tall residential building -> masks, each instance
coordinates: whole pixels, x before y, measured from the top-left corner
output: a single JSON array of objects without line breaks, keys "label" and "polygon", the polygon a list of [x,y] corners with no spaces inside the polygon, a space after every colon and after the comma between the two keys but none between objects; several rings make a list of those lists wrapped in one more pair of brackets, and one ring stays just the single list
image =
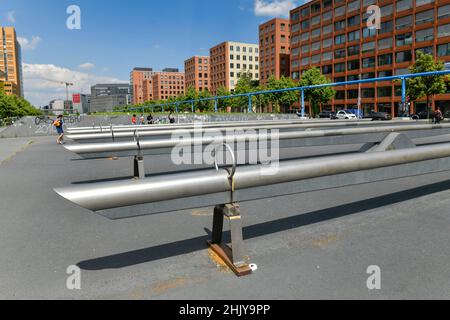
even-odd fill
[{"label": "tall residential building", "polygon": [[208,90],[210,90],[210,60],[209,56],[195,56],[185,61],[185,85],[186,89],[190,87],[194,87],[197,92]]},{"label": "tall residential building", "polygon": [[219,87],[224,87],[230,91],[233,92],[238,81],[242,74],[248,72],[251,76],[253,80],[259,80],[259,47],[257,44],[253,44],[234,42],[224,42],[210,49],[210,61],[211,65],[210,82],[211,93],[216,94]]},{"label": "tall residential building", "polygon": [[91,87],[91,93],[90,112],[109,112],[114,111],[115,106],[116,107],[128,105],[131,101],[130,86],[129,84],[98,84]]},{"label": "tall residential building", "polygon": [[153,100],[153,90],[152,79],[156,72],[151,68],[145,68],[135,67],[130,73],[130,79],[132,102],[134,104],[139,104],[144,103],[147,101]]},{"label": "tall residential building", "polygon": [[[313,66],[319,66],[323,73],[333,81],[338,82],[406,74],[410,72],[408,68],[415,62],[417,50],[431,54],[438,59],[450,62],[450,1],[446,0],[332,0],[314,0],[290,11],[291,35],[291,77],[298,80],[303,71]],[[399,83],[385,82],[336,87],[336,98],[328,105],[322,107],[326,110],[334,110],[356,108],[359,103],[366,114],[372,110],[388,112],[394,116],[398,116],[401,99],[401,87]],[[369,28],[367,22],[369,15],[366,8],[371,5],[378,5],[381,9],[381,29]],[[435,96],[433,107],[439,106],[448,117],[450,110],[450,94]],[[426,102],[418,101],[409,112],[414,113],[426,110]]]},{"label": "tall residential building", "polygon": [[3,84],[3,88],[6,94],[10,95],[14,94],[23,98],[23,81],[22,72],[21,49],[20,45],[17,40],[16,32],[14,27],[0,27],[0,80]]},{"label": "tall residential building", "polygon": [[266,84],[271,75],[280,80],[281,76],[290,77],[290,24],[289,20],[275,18],[259,26],[259,36],[260,42],[259,46],[260,50],[260,80],[262,84]]},{"label": "tall residential building", "polygon": [[172,97],[176,97],[180,95],[185,93],[185,73],[181,72],[177,69],[167,68],[162,71],[155,74],[152,79],[153,87],[153,100],[167,100]]}]

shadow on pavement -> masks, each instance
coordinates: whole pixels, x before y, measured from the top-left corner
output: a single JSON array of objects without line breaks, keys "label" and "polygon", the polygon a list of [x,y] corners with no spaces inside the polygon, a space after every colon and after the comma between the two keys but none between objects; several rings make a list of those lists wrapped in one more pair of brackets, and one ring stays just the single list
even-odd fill
[{"label": "shadow on pavement", "polygon": [[[444,191],[450,189],[450,180],[423,186],[365,200],[311,212],[295,216],[249,226],[244,228],[244,239],[251,239],[318,223],[343,217],[410,200],[420,197]],[[194,238],[129,252],[94,259],[81,262],[78,265],[81,269],[94,271],[98,270],[123,268],[140,264],[195,252],[206,249],[206,241],[210,239],[210,235],[205,235]],[[224,239],[228,239],[230,235],[225,235]]]}]

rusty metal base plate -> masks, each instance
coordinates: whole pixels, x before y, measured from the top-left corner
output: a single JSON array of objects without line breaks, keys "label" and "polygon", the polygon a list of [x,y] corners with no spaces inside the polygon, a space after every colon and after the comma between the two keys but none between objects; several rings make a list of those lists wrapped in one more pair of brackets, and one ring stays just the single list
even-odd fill
[{"label": "rusty metal base plate", "polygon": [[214,244],[209,241],[208,240],[208,245],[214,253],[216,253],[231,270],[239,277],[250,275],[252,272],[252,270],[248,265],[243,267],[238,268],[233,264],[232,259],[232,254],[231,250],[228,245],[222,244]]}]

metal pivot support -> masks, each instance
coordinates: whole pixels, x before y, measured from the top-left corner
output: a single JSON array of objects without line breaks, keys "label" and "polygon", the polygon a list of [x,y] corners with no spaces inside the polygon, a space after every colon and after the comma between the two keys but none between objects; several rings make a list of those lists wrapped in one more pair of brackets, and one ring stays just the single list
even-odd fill
[{"label": "metal pivot support", "polygon": [[[219,166],[217,160],[217,152],[218,148],[225,146],[232,156],[233,165],[231,169],[227,168],[229,174],[228,178],[230,183],[231,191],[229,204],[221,205],[216,206],[214,210],[213,224],[212,241],[208,242],[210,247],[231,269],[238,277],[248,275],[253,272],[252,271],[248,264],[244,255],[242,221],[240,211],[240,206],[236,203],[234,203],[234,194],[235,188],[234,177],[236,170],[236,158],[232,148],[227,144],[222,144],[215,149],[215,164],[216,170],[219,170]],[[222,242],[223,230],[223,225],[224,219],[228,219],[229,223],[231,235],[231,248]]]},{"label": "metal pivot support", "polygon": [[[221,205],[216,206],[214,210],[212,240],[208,242],[209,247],[219,256],[236,275],[240,277],[248,275],[252,273],[251,269],[244,254],[243,244],[244,245],[243,237],[242,222],[239,205],[236,202],[231,204]],[[225,218],[229,221],[231,236],[231,248],[229,245],[222,243],[223,231],[223,223]]]},{"label": "metal pivot support", "polygon": [[134,135],[134,139],[137,144],[138,149],[138,153],[134,158],[134,178],[137,179],[145,179],[145,169],[144,158],[142,154],[140,142],[139,134],[138,130],[135,130]]}]

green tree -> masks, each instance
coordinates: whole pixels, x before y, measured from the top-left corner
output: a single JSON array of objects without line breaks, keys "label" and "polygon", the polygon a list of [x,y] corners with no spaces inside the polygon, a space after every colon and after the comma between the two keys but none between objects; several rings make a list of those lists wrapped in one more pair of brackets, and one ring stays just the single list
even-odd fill
[{"label": "green tree", "polygon": [[[311,116],[315,117],[319,112],[320,105],[328,102],[333,99],[336,93],[332,87],[320,87],[322,88],[317,88],[305,90],[305,100],[309,101],[311,112]],[[321,73],[320,69],[316,67],[313,67],[304,72],[298,84],[302,87],[319,85],[326,84],[330,83],[329,79]]]},{"label": "green tree", "polygon": [[[427,112],[431,112],[430,103],[434,95],[446,93],[446,76],[430,76],[428,77],[420,77],[412,78],[407,80],[407,94],[413,102],[426,96],[427,102]],[[419,73],[445,70],[445,64],[441,61],[436,61],[432,55],[423,53],[422,51],[417,51],[417,58],[414,64],[409,69],[411,73]]]},{"label": "green tree", "polygon": [[[214,110],[214,103],[212,100],[208,100],[206,101],[201,101],[196,104],[196,107],[202,112],[210,112]],[[208,90],[204,90],[197,93],[198,97],[198,99],[205,99],[210,98],[212,97],[211,93]]]},{"label": "green tree", "polygon": [[[282,107],[289,107],[295,102],[299,101],[299,95],[298,91],[289,91],[285,92],[277,93],[272,93],[268,94],[268,101],[274,106],[275,112],[280,113]],[[278,90],[297,87],[299,85],[291,79],[283,76],[278,80],[273,76],[271,76],[268,81],[267,86],[267,90]]]},{"label": "green tree", "polygon": [[[241,74],[238,82],[235,87],[234,94],[238,95],[241,94],[245,94],[255,92],[259,85],[259,81],[254,81],[250,75],[250,72],[245,72]],[[248,97],[236,97],[231,100],[231,104],[236,110],[237,108],[241,112],[248,109],[248,105],[249,101]]]},{"label": "green tree", "polygon": [[[226,111],[227,107],[230,106],[230,99],[219,99],[218,102],[218,109],[221,110]],[[217,93],[216,95],[220,97],[229,96],[231,95],[230,91],[225,88],[227,87],[222,86],[217,89]]]},{"label": "green tree", "polygon": [[15,95],[6,95],[2,90],[0,93],[0,119],[15,117],[35,116],[43,114],[33,106],[26,100],[22,98]]}]

